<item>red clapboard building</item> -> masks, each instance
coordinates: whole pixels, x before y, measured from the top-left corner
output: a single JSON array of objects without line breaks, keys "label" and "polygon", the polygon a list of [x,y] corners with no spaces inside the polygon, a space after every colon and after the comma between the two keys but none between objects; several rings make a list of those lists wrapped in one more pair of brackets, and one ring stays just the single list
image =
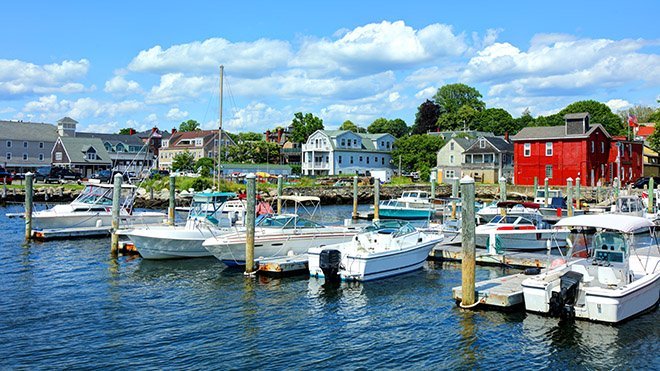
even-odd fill
[{"label": "red clapboard building", "polygon": [[564,115],[565,125],[548,127],[527,127],[511,138],[514,145],[514,185],[533,185],[535,176],[538,180],[539,184],[543,184],[545,178],[549,179],[549,184],[557,186],[566,185],[567,178],[580,178],[583,185],[595,186],[599,180],[603,184],[610,183],[614,177],[621,177],[623,184],[633,181],[642,175],[642,158],[643,142],[629,141],[624,138],[612,138],[601,124],[590,124],[590,115],[586,113]]}]

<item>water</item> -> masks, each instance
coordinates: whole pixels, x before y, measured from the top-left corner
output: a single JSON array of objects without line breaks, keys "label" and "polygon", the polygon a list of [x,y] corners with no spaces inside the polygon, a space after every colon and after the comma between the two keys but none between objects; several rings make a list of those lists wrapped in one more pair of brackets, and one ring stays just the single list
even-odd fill
[{"label": "water", "polygon": [[[460,265],[429,262],[423,270],[380,281],[363,284],[343,284],[337,289],[325,288],[320,280],[303,277],[279,279],[245,279],[240,271],[227,269],[214,259],[204,259],[155,262],[131,257],[110,258],[108,239],[47,242],[22,247],[23,220],[5,218],[4,212],[21,212],[19,207],[0,208],[0,230],[4,230],[0,253],[0,345],[0,369],[32,368],[136,368],[235,369],[239,368],[300,369],[410,368],[419,369],[527,368],[560,369],[660,369],[659,317],[658,310],[617,326],[582,322],[559,325],[558,320],[521,312],[464,311],[457,308],[451,298],[451,288],[460,285]],[[325,207],[322,219],[338,222],[350,213],[350,206]],[[477,267],[477,280],[514,272],[493,268]]]}]

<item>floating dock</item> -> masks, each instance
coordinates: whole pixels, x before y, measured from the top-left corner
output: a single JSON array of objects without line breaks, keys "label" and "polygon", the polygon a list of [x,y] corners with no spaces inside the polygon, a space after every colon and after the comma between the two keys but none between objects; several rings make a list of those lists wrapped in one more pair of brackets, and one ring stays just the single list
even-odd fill
[{"label": "floating dock", "polygon": [[[475,285],[477,303],[502,308],[513,308],[524,304],[522,288],[522,281],[531,276],[521,273],[510,275],[484,281],[478,282]],[[452,296],[459,304],[462,299],[462,289],[461,286],[452,288]]]},{"label": "floating dock", "polygon": [[270,276],[282,276],[304,274],[308,272],[308,254],[301,254],[298,255],[274,258],[270,258],[259,260],[257,273]]},{"label": "floating dock", "polygon": [[[545,252],[541,251],[537,253],[529,252],[519,252],[513,251],[502,254],[489,254],[487,250],[483,249],[477,249],[475,257],[477,264],[486,265],[495,265],[519,268],[531,268],[529,267],[545,268],[548,262],[548,258]],[[446,245],[436,245],[430,254],[431,259],[442,261],[462,261],[462,246]],[[550,255],[551,261],[561,256]]]},{"label": "floating dock", "polygon": [[100,227],[86,227],[72,228],[54,229],[32,230],[32,238],[36,240],[42,241],[58,239],[80,238],[109,236],[111,233],[111,226],[104,226]]}]

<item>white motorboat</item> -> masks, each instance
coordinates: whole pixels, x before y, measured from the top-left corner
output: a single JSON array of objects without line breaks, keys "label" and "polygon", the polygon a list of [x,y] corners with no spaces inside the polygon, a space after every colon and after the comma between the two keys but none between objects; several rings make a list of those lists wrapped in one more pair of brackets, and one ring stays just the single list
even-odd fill
[{"label": "white motorboat", "polygon": [[[254,241],[254,256],[261,258],[267,258],[305,253],[309,248],[349,241],[359,230],[353,227],[333,226],[325,226],[301,217],[296,214],[266,215],[256,223]],[[204,241],[203,246],[214,256],[229,266],[245,265],[246,232],[232,233],[211,237]]]},{"label": "white motorboat", "polygon": [[427,192],[418,190],[404,191],[400,198],[382,201],[379,205],[379,216],[382,218],[407,219],[428,219],[432,217],[434,213],[434,209]]},{"label": "white motorboat", "polygon": [[325,277],[327,281],[339,280],[360,281],[365,281],[383,278],[412,271],[421,268],[433,247],[444,239],[441,234],[427,234],[417,230],[408,222],[397,220],[375,221],[349,241],[333,245],[312,248],[308,250],[310,276]]},{"label": "white motorboat", "polygon": [[[53,229],[65,229],[89,227],[110,227],[112,220],[112,204],[113,184],[87,183],[79,196],[69,204],[63,205],[56,205],[49,209],[33,212],[32,217],[33,230]],[[120,223],[121,227],[150,224],[160,224],[168,217],[164,212],[136,212],[132,211],[136,186],[128,184],[122,184],[120,202]]]},{"label": "white motorboat", "polygon": [[576,255],[571,250],[576,250],[580,247],[586,247],[587,258],[572,258],[538,275],[530,277],[522,282],[523,293],[526,310],[567,318],[578,318],[611,323],[620,322],[656,306],[660,300],[660,251],[656,240],[654,245],[641,247],[635,242],[636,236],[649,236],[639,231],[647,231],[653,228],[654,224],[646,218],[623,215],[581,215],[560,220],[555,227],[574,229],[577,234],[573,248],[569,250],[569,257]]},{"label": "white motorboat", "polygon": [[507,250],[525,251],[530,250],[543,250],[547,248],[547,241],[550,240],[552,247],[566,247],[566,241],[569,231],[552,229],[550,225],[543,221],[542,216],[536,212],[534,213],[522,213],[508,215],[499,215],[493,218],[489,223],[477,226],[475,229],[475,242],[477,247],[493,249],[498,253]]},{"label": "white motorboat", "polygon": [[539,210],[540,205],[535,203],[527,202],[505,201],[502,202],[498,201],[494,201],[477,211],[476,214],[477,219],[480,224],[491,221],[494,217],[501,214],[503,209],[507,215],[516,214],[532,214],[539,213],[538,208]]},{"label": "white motorboat", "polygon": [[[137,250],[144,259],[163,259],[205,257],[212,255],[201,245],[205,240],[211,237],[232,232],[244,231],[244,227],[232,226],[237,222],[242,225],[242,219],[236,220],[233,211],[227,214],[223,212],[227,205],[231,203],[231,209],[236,209],[234,203],[243,204],[239,201],[230,199],[236,197],[236,193],[226,192],[210,192],[208,193],[198,193],[193,196],[189,213],[184,226],[154,226],[122,231],[120,233],[128,237],[134,244]],[[223,223],[223,214],[227,220]]]}]

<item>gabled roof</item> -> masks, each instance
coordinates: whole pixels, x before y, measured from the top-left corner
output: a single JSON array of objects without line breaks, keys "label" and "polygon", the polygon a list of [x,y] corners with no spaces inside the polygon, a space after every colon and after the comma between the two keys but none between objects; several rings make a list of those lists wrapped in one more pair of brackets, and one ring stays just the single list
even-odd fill
[{"label": "gabled roof", "polygon": [[[62,142],[71,163],[101,164],[106,165],[111,164],[111,159],[101,139],[97,138],[92,138],[70,137],[65,136],[57,138]],[[92,146],[96,152],[97,158],[96,160],[91,160],[87,159],[86,153]]]},{"label": "gabled roof", "polygon": [[63,117],[56,122],[59,123],[71,123],[76,124],[79,123],[75,120],[69,117]]},{"label": "gabled roof", "polygon": [[140,147],[144,144],[140,138],[135,135],[121,134],[92,133],[77,132],[75,137],[86,138],[97,138],[101,139],[104,143],[108,142],[113,145],[113,147],[120,143],[127,145],[140,146]]},{"label": "gabled roof", "polygon": [[601,124],[591,124],[589,130],[583,134],[574,134],[566,135],[566,125],[531,127],[525,127],[515,135],[511,137],[511,141],[534,140],[563,139],[574,139],[587,138],[599,128],[608,138],[612,138],[610,135]]},{"label": "gabled roof", "polygon": [[583,112],[579,113],[566,114],[562,117],[566,120],[577,119],[583,119],[590,115],[586,112]]},{"label": "gabled roof", "polygon": [[476,140],[476,138],[474,139],[462,137],[453,137],[448,140],[443,147],[447,146],[451,141],[454,141],[460,147],[464,150],[465,150],[471,146]]},{"label": "gabled roof", "polygon": [[647,137],[653,134],[655,130],[655,128],[651,126],[640,126],[637,131],[636,136]]},{"label": "gabled roof", "polygon": [[490,143],[492,147],[496,151],[500,153],[505,152],[513,153],[513,144],[507,141],[502,138],[494,136],[492,137],[487,137],[481,136],[470,145],[463,153],[492,153],[493,150],[490,148],[479,148],[479,141],[483,139]]},{"label": "gabled roof", "polygon": [[14,140],[37,141],[49,142],[54,143],[58,136],[56,126],[44,123],[21,122],[15,121],[0,121],[0,140]]}]

